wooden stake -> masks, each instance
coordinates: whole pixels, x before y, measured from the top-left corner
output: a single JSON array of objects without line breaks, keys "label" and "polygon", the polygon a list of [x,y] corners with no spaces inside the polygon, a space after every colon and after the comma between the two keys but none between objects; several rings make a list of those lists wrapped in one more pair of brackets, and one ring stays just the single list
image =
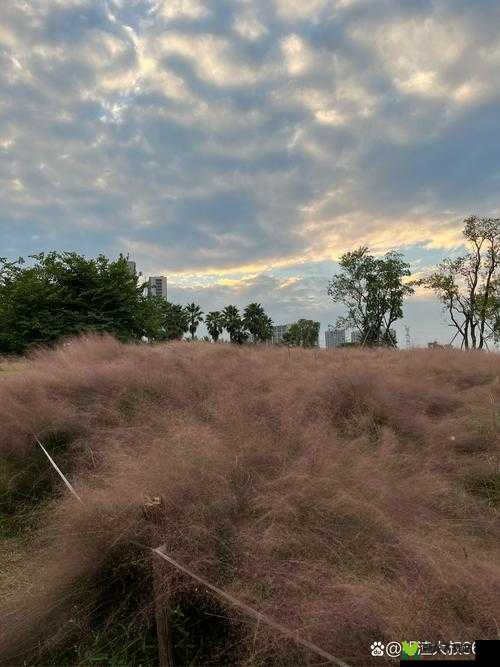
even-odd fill
[{"label": "wooden stake", "polygon": [[[162,564],[154,553],[151,562],[156,627],[157,631],[158,659],[159,667],[174,667],[174,661],[172,645],[172,639],[169,624],[169,602],[168,597],[162,587]],[[159,496],[145,498],[143,511],[145,518],[153,523],[157,524],[161,521],[163,506],[163,499]]]},{"label": "wooden stake", "polygon": [[158,652],[158,661],[159,667],[174,667],[174,662],[172,646],[172,640],[169,625],[168,600],[166,600],[161,587],[161,563],[155,555],[153,555],[152,565],[153,571],[153,589],[155,608],[155,614],[157,634]]}]

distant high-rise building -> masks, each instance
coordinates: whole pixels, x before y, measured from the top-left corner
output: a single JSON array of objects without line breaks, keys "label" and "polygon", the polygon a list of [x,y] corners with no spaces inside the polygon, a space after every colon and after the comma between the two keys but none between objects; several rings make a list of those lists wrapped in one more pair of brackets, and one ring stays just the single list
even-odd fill
[{"label": "distant high-rise building", "polygon": [[163,276],[157,276],[155,277],[150,277],[148,282],[147,289],[148,296],[158,296],[167,299],[167,277]]},{"label": "distant high-rise building", "polygon": [[283,337],[290,327],[290,324],[283,324],[279,325],[272,326],[273,332],[271,340],[271,343],[278,345],[283,343]]},{"label": "distant high-rise building", "polygon": [[356,344],[359,345],[362,343],[363,337],[361,332],[355,330],[351,332],[350,341],[352,344]]},{"label": "distant high-rise building", "polygon": [[325,333],[325,343],[327,348],[331,348],[338,347],[346,342],[346,329],[328,329]]},{"label": "distant high-rise building", "polygon": [[405,326],[405,337],[406,347],[408,350],[411,346],[411,342],[410,327],[406,325]]},{"label": "distant high-rise building", "polygon": [[132,260],[127,260],[127,266],[130,272],[131,273],[135,275],[136,273],[136,262]]}]

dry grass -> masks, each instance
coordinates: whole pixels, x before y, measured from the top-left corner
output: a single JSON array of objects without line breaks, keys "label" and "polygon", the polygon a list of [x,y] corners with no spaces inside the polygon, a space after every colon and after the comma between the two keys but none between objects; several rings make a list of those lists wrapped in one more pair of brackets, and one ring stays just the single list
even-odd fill
[{"label": "dry grass", "polygon": [[[500,621],[499,527],[498,523],[500,362],[497,355],[446,350],[386,351],[340,350],[332,352],[276,349],[181,343],[150,347],[121,345],[113,340],[87,337],[50,352],[38,352],[14,372],[0,375],[0,459],[19,470],[35,465],[37,475],[52,481],[52,495],[45,498],[37,513],[39,529],[9,540],[10,563],[2,583],[0,657],[9,666],[29,655],[48,655],[60,644],[81,640],[97,615],[111,614],[104,598],[111,579],[138,583],[133,622],[147,623],[152,614],[148,577],[150,553],[130,543],[165,545],[170,554],[210,580],[347,662],[369,665],[369,644],[374,640],[430,639],[465,640],[497,638]],[[323,664],[315,657],[225,606],[232,630],[219,659],[244,664]],[[46,442],[86,503],[79,506],[39,457],[33,434]],[[176,599],[202,600],[201,588],[164,564],[164,582]],[[145,497],[162,496],[163,508],[154,521],[144,513]],[[9,494],[16,494],[16,482],[6,473]]]}]

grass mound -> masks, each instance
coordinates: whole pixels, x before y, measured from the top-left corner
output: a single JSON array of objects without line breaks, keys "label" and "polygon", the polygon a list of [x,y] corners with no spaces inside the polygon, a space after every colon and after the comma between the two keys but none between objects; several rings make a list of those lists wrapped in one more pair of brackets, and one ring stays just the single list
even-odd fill
[{"label": "grass mound", "polygon": [[[499,504],[500,361],[496,355],[445,350],[390,351],[338,350],[333,352],[293,350],[182,343],[154,346],[125,346],[109,338],[85,337],[34,355],[0,375],[0,512],[2,575],[0,583],[0,661],[4,664],[156,664],[151,550],[163,543],[168,554],[221,588],[353,666],[369,664],[372,640],[467,640],[496,638],[500,621]],[[176,664],[282,665],[315,663],[319,658],[217,598],[187,576],[163,562],[154,566],[169,605]],[[85,501],[78,504],[40,455],[35,436],[42,441]]]}]

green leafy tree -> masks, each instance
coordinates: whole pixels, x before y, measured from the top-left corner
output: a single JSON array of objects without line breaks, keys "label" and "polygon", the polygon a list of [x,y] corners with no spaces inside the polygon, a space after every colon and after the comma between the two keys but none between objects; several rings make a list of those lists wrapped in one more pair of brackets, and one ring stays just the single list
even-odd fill
[{"label": "green leafy tree", "polygon": [[288,345],[307,348],[319,346],[319,339],[320,323],[316,321],[305,319],[299,319],[298,321],[290,326],[283,337],[283,342]]},{"label": "green leafy tree", "polygon": [[143,335],[154,338],[157,334],[158,317],[151,305],[144,303],[143,286],[139,284],[139,277],[130,271],[124,256],[113,262],[102,255],[90,260],[74,252],[49,252],[31,256],[29,265],[20,258],[16,263],[0,258],[0,353],[21,353],[34,344],[50,344],[64,336],[76,335],[85,332],[109,332],[124,341],[138,339]]},{"label": "green leafy tree", "polygon": [[498,340],[500,292],[500,278],[498,274],[500,263],[500,219],[471,216],[464,220],[464,236],[469,248],[467,253],[456,258],[446,258],[434,272],[413,284],[433,290],[441,302],[451,321],[450,326],[455,329],[455,337],[459,336],[463,348],[475,348],[482,349],[490,338]]},{"label": "green leafy tree", "polygon": [[205,320],[207,329],[209,334],[212,338],[214,342],[217,342],[224,329],[224,319],[222,313],[219,311],[210,311],[206,316]]},{"label": "green leafy tree", "polygon": [[191,339],[194,340],[197,329],[200,323],[203,322],[203,312],[199,306],[193,302],[185,306],[185,310],[188,317],[188,325],[189,331],[191,335]]},{"label": "green leafy tree", "polygon": [[230,340],[232,343],[241,344],[245,343],[248,338],[248,334],[245,329],[244,324],[237,307],[233,305],[225,306],[225,308],[222,313],[224,326],[230,336]]},{"label": "green leafy tree", "polygon": [[254,342],[266,342],[272,338],[273,328],[272,330],[273,323],[271,318],[267,316],[261,304],[257,303],[251,303],[245,308],[243,318],[243,325],[250,333]]},{"label": "green leafy tree", "polygon": [[333,277],[328,286],[328,294],[335,303],[343,303],[347,308],[347,313],[337,319],[336,328],[352,328],[359,331],[363,345],[387,345],[392,346],[396,344],[394,332],[392,328],[394,322],[403,317],[403,304],[406,297],[414,292],[412,285],[403,283],[403,279],[410,275],[409,266],[400,253],[388,252],[380,259],[368,254],[368,247],[362,247],[341,256],[340,263],[341,272]]},{"label": "green leafy tree", "polygon": [[138,315],[139,327],[143,335],[147,336],[150,341],[158,340],[163,340],[165,337],[165,300],[157,296],[146,296],[142,295],[139,302]]},{"label": "green leafy tree", "polygon": [[180,340],[189,331],[189,316],[185,309],[182,305],[170,303],[161,297],[152,297],[158,300],[162,309],[162,333],[161,338],[168,340]]}]

